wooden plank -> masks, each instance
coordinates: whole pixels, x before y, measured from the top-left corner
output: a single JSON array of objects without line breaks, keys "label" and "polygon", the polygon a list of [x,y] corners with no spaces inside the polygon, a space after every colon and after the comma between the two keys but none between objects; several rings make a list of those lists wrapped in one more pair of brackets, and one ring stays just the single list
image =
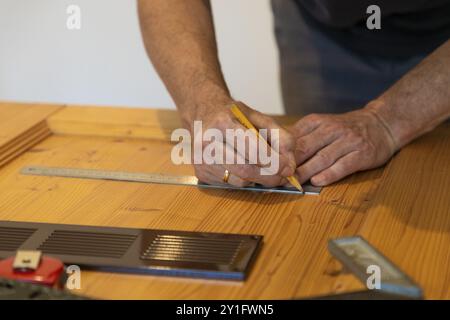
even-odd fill
[{"label": "wooden plank", "polygon": [[181,123],[175,111],[154,109],[150,110],[142,109],[131,109],[100,107],[71,106],[49,118],[48,122],[52,132],[57,134],[88,135],[99,136],[122,137],[147,138],[169,141],[173,130],[181,127]]},{"label": "wooden plank", "polygon": [[30,132],[27,131],[27,136],[19,140],[13,145],[8,149],[0,153],[0,167],[1,167],[27,150],[33,146],[51,135],[50,129],[43,122],[42,125],[37,125],[38,129],[34,130]]},{"label": "wooden plank", "polygon": [[[127,227],[263,234],[265,238],[263,249],[247,281],[239,283],[101,273],[83,271],[81,293],[100,298],[215,299],[287,298],[312,296],[361,289],[362,285],[353,277],[343,273],[340,266],[329,254],[326,246],[328,239],[359,234],[365,237],[424,287],[426,296],[432,298],[449,298],[450,230],[450,181],[450,130],[448,125],[443,126],[402,150],[387,167],[354,175],[324,190],[320,197],[303,197],[269,194],[258,194],[196,189],[182,187],[25,176],[19,174],[20,169],[26,165],[66,166],[98,169],[179,174],[194,174],[191,166],[174,166],[170,160],[171,145],[167,139],[172,130],[180,126],[176,113],[172,111],[68,107],[49,118],[50,128],[58,133],[42,141],[0,169],[0,219],[5,220]],[[0,108],[0,116],[18,117],[18,111]]]},{"label": "wooden plank", "polygon": [[3,102],[0,105],[0,147],[5,145],[18,136],[31,129],[45,120],[51,115],[62,108],[62,106],[52,105],[22,104]]},{"label": "wooden plank", "polygon": [[[169,141],[173,130],[183,127],[177,112],[173,110],[121,108],[76,106],[70,105],[65,108],[48,119],[48,124],[52,131],[57,134],[76,135],[85,135],[117,137],[149,138],[164,141]],[[281,116],[274,117],[282,124],[292,123],[296,119],[291,117]]]},{"label": "wooden plank", "polygon": [[62,108],[61,106],[47,105],[19,104],[2,102],[0,105],[0,167],[4,165],[9,161],[13,159],[37,143],[48,137],[51,133],[45,121],[49,116]]},{"label": "wooden plank", "polygon": [[30,135],[35,133],[44,129],[48,131],[50,131],[48,127],[44,121],[39,123],[27,130],[21,134],[12,139],[7,143],[6,143],[0,147],[0,154],[4,154],[3,153],[8,151],[12,148],[13,148],[18,144],[27,139]]},{"label": "wooden plank", "polygon": [[384,174],[380,191],[375,198],[360,233],[419,283],[423,285],[426,297],[433,299],[450,299],[450,146],[450,124],[447,123],[431,133],[419,139],[400,152],[387,168]]}]

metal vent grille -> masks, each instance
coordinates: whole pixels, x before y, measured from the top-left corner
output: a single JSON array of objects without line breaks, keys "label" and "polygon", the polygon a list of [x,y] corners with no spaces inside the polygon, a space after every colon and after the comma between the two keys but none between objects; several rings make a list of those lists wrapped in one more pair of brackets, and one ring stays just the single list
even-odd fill
[{"label": "metal vent grille", "polygon": [[147,249],[140,257],[144,260],[156,260],[167,261],[188,262],[227,265],[232,265],[236,257],[242,244],[242,240],[232,239],[226,239],[210,238],[190,236],[164,235],[157,235]]},{"label": "metal vent grille", "polygon": [[18,250],[23,243],[36,231],[36,229],[24,228],[0,227],[0,251],[14,251]]},{"label": "metal vent grille", "polygon": [[38,249],[47,254],[70,255],[89,256],[96,257],[115,258],[119,259],[125,254],[137,237],[137,235],[104,233],[84,232],[55,230]]},{"label": "metal vent grille", "polygon": [[177,231],[173,230],[123,228],[37,223],[30,223],[7,221],[0,221],[0,260],[13,256],[17,249],[39,250],[46,254],[58,259],[68,265],[77,265],[86,270],[171,276],[180,276],[211,279],[243,280],[247,277],[263,243],[263,237],[259,235]]}]

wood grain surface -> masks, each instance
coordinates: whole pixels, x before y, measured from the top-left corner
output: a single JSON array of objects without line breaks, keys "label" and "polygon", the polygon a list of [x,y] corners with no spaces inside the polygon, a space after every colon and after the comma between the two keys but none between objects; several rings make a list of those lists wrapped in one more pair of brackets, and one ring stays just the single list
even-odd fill
[{"label": "wood grain surface", "polygon": [[171,144],[167,140],[172,129],[180,124],[174,111],[68,107],[47,118],[48,125],[54,134],[20,155],[0,169],[0,220],[59,223],[104,226],[166,229],[233,233],[260,234],[264,235],[264,246],[246,282],[234,282],[102,273],[83,271],[81,294],[99,298],[154,299],[275,299],[306,297],[363,289],[362,285],[351,275],[343,273],[340,266],[327,252],[327,240],[343,236],[362,235],[420,284],[424,289],[427,298],[450,298],[450,126],[446,124],[414,142],[396,155],[386,167],[354,175],[325,189],[320,196],[302,196],[194,189],[190,187],[157,185],[133,183],[25,176],[19,175],[19,170],[25,165],[40,165],[179,174],[194,174],[190,166],[174,166],[170,159]]}]

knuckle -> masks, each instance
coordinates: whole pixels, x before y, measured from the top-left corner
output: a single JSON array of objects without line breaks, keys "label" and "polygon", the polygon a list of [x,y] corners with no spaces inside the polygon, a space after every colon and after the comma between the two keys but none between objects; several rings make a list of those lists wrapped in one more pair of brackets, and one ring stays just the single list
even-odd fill
[{"label": "knuckle", "polygon": [[362,139],[361,143],[359,145],[359,150],[361,151],[366,155],[368,155],[375,151],[376,148],[375,147],[370,141]]},{"label": "knuckle", "polygon": [[370,151],[372,150],[370,149],[372,149],[370,144],[364,141],[362,141],[357,144],[358,145],[358,149],[363,152],[366,153]]},{"label": "knuckle", "polygon": [[296,142],[296,147],[295,145],[296,152],[300,153],[307,154],[309,153],[311,148],[308,148],[308,147],[304,140],[300,138]]},{"label": "knuckle", "polygon": [[352,130],[345,130],[345,137],[349,140],[357,142],[362,140],[362,136],[356,132]]},{"label": "knuckle", "polygon": [[227,113],[223,112],[220,112],[216,114],[211,122],[210,127],[220,129],[218,130],[223,130],[229,127],[230,121],[230,117]]},{"label": "knuckle", "polygon": [[327,152],[323,152],[319,151],[316,155],[321,163],[328,164],[330,164],[332,161],[333,160],[331,156]]},{"label": "knuckle", "polygon": [[235,179],[237,180],[233,180],[230,184],[236,187],[242,188],[248,185],[249,184],[245,181],[241,179]]},{"label": "knuckle", "polygon": [[324,125],[324,132],[328,134],[333,134],[339,132],[341,132],[345,129],[342,126],[336,123],[328,123]]},{"label": "knuckle", "polygon": [[350,132],[350,133],[346,135],[346,139],[353,144],[359,148],[365,148],[366,143],[367,145],[366,141],[363,136],[359,134],[354,132]]},{"label": "knuckle", "polygon": [[342,162],[341,168],[339,172],[341,176],[346,176],[358,171],[359,170],[364,166],[363,164],[364,162],[362,158],[360,157],[356,157],[358,158],[355,158],[351,161],[347,161],[343,163]]},{"label": "knuckle", "polygon": [[237,166],[233,169],[232,173],[242,179],[246,179],[245,180],[252,178],[253,174],[252,175],[252,170],[248,167],[250,166]]},{"label": "knuckle", "polygon": [[333,173],[329,171],[327,172],[325,172],[320,175],[320,179],[319,177],[313,177],[311,180],[314,184],[319,185],[327,184],[330,181],[334,179],[334,173]]},{"label": "knuckle", "polygon": [[281,143],[281,148],[284,150],[290,150],[294,149],[295,143],[296,145],[295,139],[293,136],[286,131],[283,131],[283,133]]},{"label": "knuckle", "polygon": [[350,127],[343,125],[340,126],[340,131],[341,131],[343,135],[351,138],[355,138],[360,135],[354,130]]},{"label": "knuckle", "polygon": [[313,113],[311,114],[310,114],[304,117],[304,120],[307,121],[314,123],[319,121],[324,117],[319,114]]},{"label": "knuckle", "polygon": [[352,168],[355,164],[354,161],[345,161],[340,165],[339,169],[336,170],[336,176],[337,174],[344,175],[351,174]]}]

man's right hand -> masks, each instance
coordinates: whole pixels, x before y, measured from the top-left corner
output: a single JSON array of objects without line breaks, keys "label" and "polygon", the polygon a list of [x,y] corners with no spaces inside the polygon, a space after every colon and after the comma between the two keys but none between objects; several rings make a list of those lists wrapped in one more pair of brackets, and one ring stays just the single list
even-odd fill
[{"label": "man's right hand", "polygon": [[[229,106],[224,106],[209,109],[201,114],[196,116],[197,120],[201,120],[203,133],[208,129],[216,129],[220,131],[224,138],[223,151],[233,154],[234,164],[226,164],[226,160],[224,155],[222,164],[196,164],[195,169],[196,175],[200,181],[211,184],[223,184],[226,169],[230,173],[228,183],[234,186],[241,187],[256,183],[269,187],[273,187],[283,185],[287,183],[286,178],[293,175],[295,172],[296,166],[294,154],[294,140],[290,133],[277,124],[272,118],[250,108],[242,103],[237,103],[241,110],[253,124],[258,129],[267,129],[268,133],[266,139],[272,147],[272,152],[278,149],[278,167],[274,173],[268,174],[267,167],[267,163],[260,158],[258,147],[260,145],[256,134],[248,132],[247,138],[245,142],[245,153],[239,152],[236,141],[228,141],[226,131],[228,129],[248,131],[240,123],[231,112]],[[269,132],[274,129],[278,131],[278,135],[271,136]],[[212,142],[203,142],[202,146],[203,150]],[[257,163],[251,163],[252,156],[257,157]],[[244,164],[236,164],[238,159],[246,163]],[[270,153],[270,157],[275,157],[276,155]],[[196,134],[192,131],[192,135]]]},{"label": "man's right hand", "polygon": [[[139,0],[138,4],[141,27],[145,46],[154,65],[165,84],[176,104],[185,127],[192,128],[195,120],[201,120],[205,131],[210,128],[217,128],[226,138],[226,129],[246,129],[235,118],[227,105],[233,103],[222,73],[218,57],[211,6],[208,0]],[[197,178],[207,183],[224,183],[225,169],[230,173],[228,183],[239,187],[254,183],[270,186],[282,185],[286,183],[285,178],[294,174],[296,167],[294,152],[294,138],[272,119],[240,103],[241,109],[255,126],[260,129],[279,129],[279,138],[268,137],[269,142],[274,148],[279,150],[279,167],[272,175],[264,175],[263,163],[249,164],[237,164],[195,165]],[[255,155],[259,150],[252,149],[240,154],[233,148],[234,159],[240,159]],[[232,148],[233,143],[223,143],[223,149]],[[208,145],[201,145],[204,150]]]}]

